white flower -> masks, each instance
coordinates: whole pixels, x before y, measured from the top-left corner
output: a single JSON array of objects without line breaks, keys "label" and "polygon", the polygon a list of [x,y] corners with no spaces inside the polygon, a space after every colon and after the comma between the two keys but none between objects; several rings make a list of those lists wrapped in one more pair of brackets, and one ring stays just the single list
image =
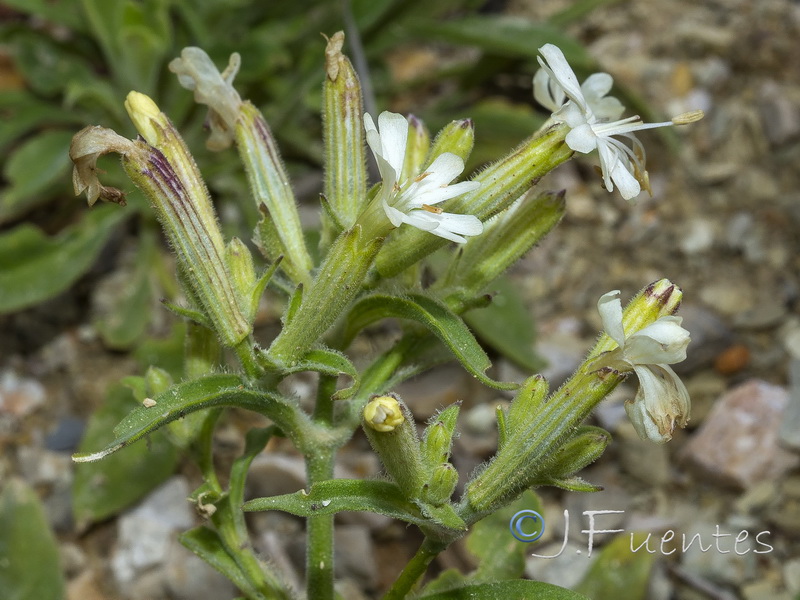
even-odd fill
[{"label": "white flower", "polygon": [[634,371],[640,383],[635,399],[626,401],[625,409],[633,425],[640,437],[659,443],[669,441],[676,426],[684,427],[689,420],[690,400],[685,386],[669,365],[685,360],[687,347],[690,340],[689,332],[681,327],[682,318],[674,316],[663,316],[648,326],[626,337],[623,329],[621,304],[618,296],[620,291],[612,291],[602,296],[598,302],[598,308],[606,333],[620,346],[602,358],[603,363],[623,373]]},{"label": "white flower", "polygon": [[364,122],[367,142],[375,156],[382,179],[380,200],[387,217],[395,228],[405,223],[455,242],[466,242],[465,236],[479,235],[484,230],[481,222],[476,216],[445,213],[434,205],[481,187],[479,182],[465,182],[449,185],[464,169],[464,161],[456,155],[448,152],[439,155],[422,174],[400,181],[406,174],[402,174],[408,135],[408,121],[402,115],[386,111],[378,116],[378,129],[369,113],[364,115]]},{"label": "white flower", "polygon": [[[544,59],[538,58],[542,69],[534,76],[534,95],[537,101],[553,112],[552,119],[568,124],[572,129],[566,136],[566,144],[575,152],[588,153],[596,149],[599,155],[604,185],[608,191],[613,191],[615,184],[626,201],[635,198],[643,188],[650,191],[647,173],[645,169],[645,154],[643,146],[632,133],[640,130],[689,123],[702,118],[702,111],[696,111],[677,117],[671,121],[659,123],[643,123],[638,116],[619,120],[624,109],[617,99],[606,95],[613,85],[613,79],[606,73],[592,74],[581,86],[559,48],[549,43],[539,49]],[[630,141],[630,146],[612,136],[620,136]]]}]

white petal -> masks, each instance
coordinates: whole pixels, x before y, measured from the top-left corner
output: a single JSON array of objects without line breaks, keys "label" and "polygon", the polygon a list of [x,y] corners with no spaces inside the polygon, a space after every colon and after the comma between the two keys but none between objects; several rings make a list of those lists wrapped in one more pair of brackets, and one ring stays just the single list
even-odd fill
[{"label": "white petal", "polygon": [[568,146],[574,151],[584,153],[590,153],[598,146],[599,142],[597,137],[589,124],[582,124],[572,129],[566,136],[565,140]]},{"label": "white petal", "polygon": [[616,98],[610,96],[608,97],[598,99],[591,103],[592,110],[598,119],[607,120],[614,120],[619,119],[626,109],[621,102]]},{"label": "white petal", "polygon": [[639,420],[637,431],[641,437],[662,443],[671,439],[675,426],[684,427],[688,421],[690,410],[690,399],[684,384],[671,368],[665,365],[634,366],[640,386],[630,411],[626,402],[626,412],[636,414],[636,420],[632,418],[635,429]]},{"label": "white petal", "polygon": [[624,348],[625,340],[624,331],[622,321],[622,308],[619,298],[620,290],[614,290],[603,295],[598,301],[597,308],[600,315],[605,332],[618,344],[620,348]]},{"label": "white petal", "polygon": [[436,158],[426,170],[427,176],[419,182],[424,186],[436,186],[447,185],[457,177],[464,169],[464,161],[458,156],[449,152],[445,152],[436,157]]},{"label": "white petal", "polygon": [[378,116],[378,125],[382,147],[382,155],[386,160],[394,169],[397,174],[401,172],[406,152],[409,125],[407,119],[399,114],[385,111]]},{"label": "white petal", "polygon": [[610,175],[611,178],[616,185],[622,197],[626,200],[631,200],[637,197],[641,191],[641,186],[639,182],[629,170],[628,166],[619,160],[613,166]]},{"label": "white petal", "polygon": [[566,100],[566,95],[563,90],[550,76],[548,72],[544,68],[537,70],[533,80],[533,87],[534,99],[540,104],[552,112],[556,111],[563,105]]},{"label": "white petal", "polygon": [[474,236],[483,233],[483,225],[481,221],[473,215],[464,215],[449,213],[442,213],[439,227],[464,236]]},{"label": "white petal", "polygon": [[607,73],[602,72],[591,74],[580,87],[586,99],[590,103],[594,100],[599,100],[608,94],[612,88],[613,84],[613,77]]},{"label": "white petal", "polygon": [[586,103],[576,76],[566,60],[561,50],[553,44],[546,44],[538,50],[547,62],[545,66],[540,59],[540,64],[549,68],[555,81],[561,86],[568,97],[581,107],[582,110],[586,110]]},{"label": "white petal", "polygon": [[394,227],[399,227],[403,223],[405,218],[405,214],[401,211],[391,206],[384,200],[383,205],[384,211],[390,221]]},{"label": "white petal", "polygon": [[422,204],[433,205],[454,197],[461,195],[479,188],[481,184],[478,182],[463,182],[442,187],[439,187],[417,193],[413,196],[413,204],[419,208]]},{"label": "white petal", "polygon": [[690,333],[681,326],[681,317],[665,316],[658,319],[652,324],[633,334],[626,340],[625,357],[633,364],[674,364],[686,360],[686,350],[690,340]]},{"label": "white petal", "polygon": [[606,139],[599,138],[597,141],[598,156],[599,156],[601,171],[606,189],[610,192],[614,190],[614,183],[612,180],[612,173],[614,168],[620,161],[620,156],[616,147],[608,143]]},{"label": "white petal", "polygon": [[440,226],[438,215],[422,210],[413,210],[410,212],[403,215],[403,222],[422,230],[432,232]]}]

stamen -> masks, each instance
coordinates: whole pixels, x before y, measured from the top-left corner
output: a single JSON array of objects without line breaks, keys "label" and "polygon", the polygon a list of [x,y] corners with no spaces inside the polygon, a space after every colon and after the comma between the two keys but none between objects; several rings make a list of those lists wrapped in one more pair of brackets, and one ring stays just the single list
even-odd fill
[{"label": "stamen", "polygon": [[420,208],[428,212],[435,214],[442,214],[444,210],[438,207],[432,206],[426,204],[422,204]]},{"label": "stamen", "polygon": [[416,182],[420,182],[421,181],[425,178],[430,175],[430,171],[426,171],[415,177],[414,181]]},{"label": "stamen", "polygon": [[701,120],[704,116],[704,111],[700,110],[695,110],[693,111],[686,112],[672,118],[672,122],[676,125],[682,125],[692,123]]}]

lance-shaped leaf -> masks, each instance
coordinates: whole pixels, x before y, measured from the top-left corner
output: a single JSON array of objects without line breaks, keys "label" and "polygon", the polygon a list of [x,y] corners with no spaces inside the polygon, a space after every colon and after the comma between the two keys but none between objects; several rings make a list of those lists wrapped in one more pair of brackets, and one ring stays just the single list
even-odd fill
[{"label": "lance-shaped leaf", "polygon": [[417,294],[413,294],[406,297],[399,297],[382,294],[375,294],[362,299],[351,309],[345,329],[344,336],[347,343],[363,328],[383,318],[396,318],[412,320],[423,325],[445,344],[468,371],[485,385],[498,389],[515,389],[518,384],[493,381],[484,372],[491,366],[491,362],[463,321],[443,304],[429,297]]},{"label": "lance-shaped leaf", "polygon": [[[345,375],[351,379],[352,384],[336,392],[333,396],[332,400],[341,400],[349,398],[355,393],[359,382],[359,374],[352,362],[342,353],[326,348],[319,348],[310,351],[301,359],[290,367],[282,368],[280,373],[287,375],[307,371],[312,371],[334,377]],[[269,367],[268,361],[264,366]]]},{"label": "lance-shaped leaf", "polygon": [[176,385],[155,397],[155,405],[138,407],[126,416],[114,430],[115,439],[103,449],[92,453],[81,453],[73,455],[75,462],[88,462],[100,459],[140,439],[163,426],[190,413],[207,408],[228,406],[249,409],[267,416],[280,426],[285,427],[285,432],[300,431],[307,424],[299,424],[296,420],[305,418],[301,412],[287,400],[275,394],[257,391],[245,388],[240,378],[234,375],[211,375],[200,379]]},{"label": "lance-shaped leaf", "polygon": [[312,486],[310,492],[303,490],[290,494],[254,499],[244,504],[244,511],[279,510],[304,517],[332,514],[344,511],[367,511],[387,516],[423,527],[430,527],[435,524],[425,516],[415,503],[406,500],[396,484],[384,481],[345,479],[335,479],[318,482]]}]

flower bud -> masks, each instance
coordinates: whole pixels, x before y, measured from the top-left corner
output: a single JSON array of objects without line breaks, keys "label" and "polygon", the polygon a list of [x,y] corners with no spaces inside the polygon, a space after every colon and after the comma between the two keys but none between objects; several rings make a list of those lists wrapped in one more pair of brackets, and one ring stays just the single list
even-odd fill
[{"label": "flower bud", "polygon": [[469,239],[461,255],[448,274],[446,284],[465,288],[468,294],[477,294],[513,264],[545,236],[562,219],[565,209],[564,192],[556,193],[547,192],[536,196],[530,194],[519,199],[503,213],[485,223],[483,234]]},{"label": "flower bud", "polygon": [[363,102],[360,82],[350,61],[341,52],[344,41],[344,34],[338,31],[328,41],[326,49],[326,76],[323,88],[323,134],[325,153],[325,180],[324,195],[337,222],[337,227],[329,217],[323,220],[326,247],[340,232],[339,227],[347,229],[353,225],[366,204],[366,153],[363,135]]},{"label": "flower bud", "polygon": [[405,421],[401,408],[397,400],[390,396],[382,396],[373,399],[366,405],[363,412],[365,424],[376,431],[383,432],[388,432],[392,431],[399,425]]},{"label": "flower bud", "polygon": [[225,257],[235,289],[240,296],[240,305],[251,323],[255,317],[254,309],[258,306],[253,306],[251,301],[256,281],[256,275],[251,253],[241,240],[235,237],[225,246]]},{"label": "flower bud", "polygon": [[449,459],[455,427],[460,408],[460,401],[442,411],[434,418],[425,431],[422,446],[423,456],[427,465],[432,469],[436,468],[442,463],[446,463]]},{"label": "flower bud", "polygon": [[475,132],[474,127],[474,122],[470,119],[463,119],[453,121],[446,125],[437,135],[432,145],[428,154],[428,159],[426,167],[439,155],[448,152],[457,155],[466,163],[473,149]]},{"label": "flower bud", "polygon": [[413,115],[407,117],[409,125],[405,159],[399,179],[401,181],[415,177],[424,171],[423,166],[427,157],[429,156],[430,142],[430,135],[427,128],[424,124],[421,119]]},{"label": "flower bud", "polygon": [[76,191],[86,190],[91,204],[97,197],[112,198],[117,195],[98,183],[95,164],[98,156],[110,152],[121,153],[123,167],[130,178],[148,197],[177,256],[182,279],[190,289],[188,295],[196,300],[207,316],[225,345],[236,346],[251,333],[251,324],[242,313],[224,258],[224,245],[210,198],[194,161],[173,125],[148,96],[131,91],[124,105],[145,140],[128,141],[111,131],[101,128],[85,128],[73,138],[70,155],[75,165],[73,177]]},{"label": "flower bud", "polygon": [[363,429],[373,448],[379,456],[387,472],[398,485],[407,499],[419,499],[423,485],[427,479],[413,417],[407,407],[395,396],[381,396],[375,398],[368,403],[363,412]]},{"label": "flower bud", "polygon": [[430,480],[423,488],[423,500],[435,506],[439,506],[449,501],[457,485],[459,476],[457,470],[449,463],[444,463],[437,466],[433,471]]}]

